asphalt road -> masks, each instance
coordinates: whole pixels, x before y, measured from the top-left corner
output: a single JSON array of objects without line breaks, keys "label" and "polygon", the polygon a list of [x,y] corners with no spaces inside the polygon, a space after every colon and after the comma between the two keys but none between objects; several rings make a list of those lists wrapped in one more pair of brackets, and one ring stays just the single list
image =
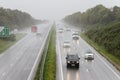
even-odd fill
[{"label": "asphalt road", "polygon": [[28,35],[24,37],[24,38],[19,41],[14,45],[0,55],[0,80],[27,80],[27,79],[29,76],[34,65],[35,61],[37,57],[41,47],[44,43],[42,42],[44,41],[46,37],[44,37],[48,34],[49,30],[50,26],[51,28],[51,24],[41,24],[36,26],[38,26],[38,31],[43,35],[39,36],[39,34],[37,37],[35,33],[31,33],[30,31],[26,31],[28,32]]},{"label": "asphalt road", "polygon": [[[59,25],[57,25],[56,28],[57,33],[56,40],[57,45],[56,43],[57,62],[57,80],[120,80],[120,72],[116,70],[116,68],[111,64],[103,57],[93,48],[81,38],[77,41],[73,41],[72,38],[72,31],[66,31],[65,25],[61,24]],[[66,60],[65,58],[67,53],[74,53],[72,54],[76,53],[80,56],[81,60],[80,58],[80,67],[79,69],[71,68],[67,69],[66,64]],[[89,49],[95,54],[95,59],[92,61],[88,61],[84,59],[85,52]],[[71,44],[71,46],[70,50],[64,49],[63,46],[63,42],[66,40],[70,40]],[[59,30],[57,30],[61,27],[65,29],[64,30],[63,33],[59,33]]]}]

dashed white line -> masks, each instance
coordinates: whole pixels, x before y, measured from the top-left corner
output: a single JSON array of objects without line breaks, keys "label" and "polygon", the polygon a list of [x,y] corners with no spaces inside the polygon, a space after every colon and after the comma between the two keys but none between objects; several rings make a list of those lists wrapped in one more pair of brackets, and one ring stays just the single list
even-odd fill
[{"label": "dashed white line", "polygon": [[13,65],[13,63],[11,63],[10,66],[11,68]]},{"label": "dashed white line", "polygon": [[90,70],[86,69],[87,72],[90,72],[88,71]]},{"label": "dashed white line", "polygon": [[3,74],[2,72],[2,76],[5,76],[6,75],[5,71]]},{"label": "dashed white line", "polygon": [[83,64],[84,64],[84,61],[80,62]]}]

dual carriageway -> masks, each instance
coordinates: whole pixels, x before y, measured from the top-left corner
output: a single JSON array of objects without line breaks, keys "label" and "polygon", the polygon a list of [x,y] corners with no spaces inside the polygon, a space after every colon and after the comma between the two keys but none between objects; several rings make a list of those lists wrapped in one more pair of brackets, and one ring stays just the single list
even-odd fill
[{"label": "dual carriageway", "polygon": [[[76,30],[75,29],[71,29],[71,31],[68,31],[64,30],[63,33],[59,33],[58,31],[61,26],[64,29],[66,29],[63,23],[60,23],[60,25],[56,25],[56,56],[57,58],[56,63],[57,67],[56,74],[56,80],[120,80],[120,72],[110,63],[103,57],[92,47],[87,43],[80,37],[78,41],[77,42],[72,40],[72,30]],[[27,36],[26,36],[11,47],[7,50],[3,52],[0,56],[0,80],[32,80],[32,79],[34,76],[36,68],[37,68],[36,65],[38,65],[39,61],[36,60],[40,60],[42,53],[43,46],[45,43],[45,39],[46,39],[52,25],[50,22],[49,24],[45,24],[37,25],[39,27],[38,30],[42,35],[40,37],[36,37],[36,35],[30,32],[30,30],[27,31]],[[71,46],[69,52],[72,53],[77,53],[80,57],[80,65],[79,69],[73,68],[71,68],[67,69],[66,64],[66,59],[65,59],[67,52],[65,48],[64,50],[63,44],[65,40],[70,40],[71,44]],[[87,50],[90,49],[94,54],[95,59],[91,61],[88,61],[84,59],[85,51]]]}]

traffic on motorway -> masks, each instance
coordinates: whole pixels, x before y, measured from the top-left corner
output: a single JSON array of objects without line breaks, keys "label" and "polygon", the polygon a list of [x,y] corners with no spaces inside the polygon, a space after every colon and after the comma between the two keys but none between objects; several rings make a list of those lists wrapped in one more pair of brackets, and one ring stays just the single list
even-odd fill
[{"label": "traffic on motorway", "polygon": [[0,0],[0,80],[120,80],[120,0]]},{"label": "traffic on motorway", "polygon": [[65,27],[69,25],[67,25],[63,23],[58,23],[56,27],[56,29],[57,35],[56,33],[57,41],[56,48],[58,60],[56,64],[60,66],[57,66],[57,80],[120,80],[120,75],[119,71],[117,71],[111,63],[110,63],[102,56],[93,48],[87,43],[78,35],[80,35],[80,31],[72,27],[71,28]]}]

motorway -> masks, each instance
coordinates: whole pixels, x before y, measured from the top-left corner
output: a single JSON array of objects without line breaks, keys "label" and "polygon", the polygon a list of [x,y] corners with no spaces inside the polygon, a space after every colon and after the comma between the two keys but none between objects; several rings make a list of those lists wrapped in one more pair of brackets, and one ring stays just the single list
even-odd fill
[{"label": "motorway", "polygon": [[31,72],[32,70],[37,57],[38,57],[38,54],[40,53],[39,57],[40,55],[41,57],[41,53],[40,50],[42,46],[43,44],[44,46],[44,42],[51,27],[51,23],[43,24],[37,25],[38,29],[38,33],[39,32],[43,35],[39,36],[39,34],[37,37],[35,33],[31,33],[29,29],[29,31],[28,34],[14,45],[7,50],[2,53],[1,52],[0,59],[0,80],[27,80],[29,76],[32,72]]},{"label": "motorway", "polygon": [[[103,57],[92,47],[87,43],[80,37],[81,38],[77,41],[73,41],[72,38],[72,31],[66,31],[65,25],[63,25],[62,23],[56,26],[56,28],[57,35],[56,36],[56,45],[57,61],[57,73],[56,77],[57,79],[55,80],[120,80],[120,72],[111,64]],[[80,67],[79,69],[71,68],[67,69],[66,64],[66,60],[65,58],[67,53],[74,53],[72,54],[76,53],[80,56],[81,60],[80,58]],[[87,50],[90,49],[95,55],[95,59],[92,61],[88,61],[84,59],[84,57],[86,50]],[[71,46],[70,50],[64,49],[63,46],[63,42],[66,40],[70,40],[71,44]],[[59,28],[61,28],[61,26],[64,30],[63,33],[59,33]]]}]

